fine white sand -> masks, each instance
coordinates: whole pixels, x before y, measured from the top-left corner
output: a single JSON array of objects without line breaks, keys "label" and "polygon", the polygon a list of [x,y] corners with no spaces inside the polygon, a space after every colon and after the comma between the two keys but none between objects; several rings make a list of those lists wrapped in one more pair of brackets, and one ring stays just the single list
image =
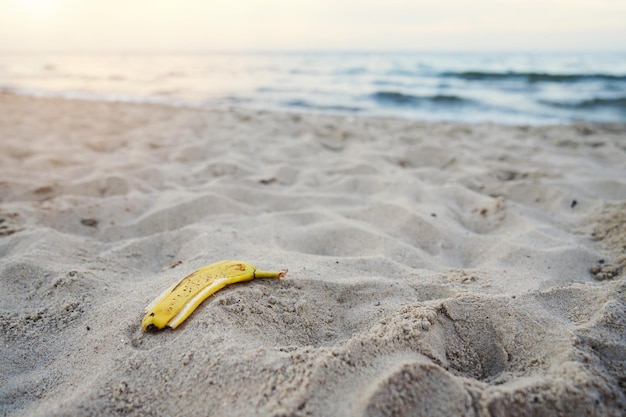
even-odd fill
[{"label": "fine white sand", "polygon": [[[430,123],[401,120],[259,112],[251,110],[198,110],[160,106],[29,98],[0,94],[0,416],[214,415],[218,416],[620,416],[626,407],[626,127],[583,125],[532,127]],[[209,298],[177,329],[145,334],[139,328],[145,306],[175,281],[198,268],[223,259],[243,259],[262,269],[290,269],[285,280],[261,279],[229,286]]]}]

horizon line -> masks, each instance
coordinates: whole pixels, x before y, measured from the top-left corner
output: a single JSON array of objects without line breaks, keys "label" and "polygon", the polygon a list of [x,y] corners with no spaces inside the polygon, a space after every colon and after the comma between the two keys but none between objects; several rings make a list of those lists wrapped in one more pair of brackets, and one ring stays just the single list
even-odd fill
[{"label": "horizon line", "polygon": [[488,53],[500,54],[505,53],[518,54],[582,53],[587,54],[626,53],[626,49],[609,48],[600,50],[585,48],[576,49],[572,48],[549,48],[544,49],[534,48],[489,49],[479,48],[456,49],[452,48],[425,49],[408,49],[404,48],[388,49],[374,48],[370,49],[356,48],[340,48],[336,49],[328,48],[223,48],[98,48],[89,49],[83,48],[62,49],[49,48],[26,48],[22,49],[10,48],[0,48],[0,54],[39,54],[43,53],[62,54],[80,54],[103,53],[126,54],[279,54],[300,53],[323,54],[345,53],[358,54],[393,54],[442,53],[464,54]]}]

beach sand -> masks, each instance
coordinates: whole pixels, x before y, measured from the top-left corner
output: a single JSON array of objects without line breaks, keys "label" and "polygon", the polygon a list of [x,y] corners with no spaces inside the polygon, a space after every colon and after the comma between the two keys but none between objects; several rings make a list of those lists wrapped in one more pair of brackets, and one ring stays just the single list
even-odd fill
[{"label": "beach sand", "polygon": [[[626,127],[579,124],[540,127],[442,123],[349,116],[278,113],[240,109],[206,110],[149,105],[34,98],[0,94],[0,416],[143,416],[148,415],[267,416],[620,416],[626,408]],[[198,268],[223,259],[243,259],[262,269],[290,269],[284,280],[264,279],[229,286],[207,299],[180,327],[146,335],[139,326],[146,306],[168,286]]]}]

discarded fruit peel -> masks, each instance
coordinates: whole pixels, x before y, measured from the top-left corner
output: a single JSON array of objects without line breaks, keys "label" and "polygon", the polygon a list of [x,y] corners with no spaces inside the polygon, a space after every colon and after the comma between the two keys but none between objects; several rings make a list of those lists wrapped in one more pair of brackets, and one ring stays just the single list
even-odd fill
[{"label": "discarded fruit peel", "polygon": [[174,329],[187,319],[192,312],[208,297],[227,285],[239,282],[249,281],[255,278],[282,278],[287,274],[287,268],[280,271],[258,271],[254,266],[247,262],[227,260],[218,262],[199,269],[177,282],[165,291],[146,307],[146,314],[142,321],[142,328],[144,332],[152,332],[168,327]]}]

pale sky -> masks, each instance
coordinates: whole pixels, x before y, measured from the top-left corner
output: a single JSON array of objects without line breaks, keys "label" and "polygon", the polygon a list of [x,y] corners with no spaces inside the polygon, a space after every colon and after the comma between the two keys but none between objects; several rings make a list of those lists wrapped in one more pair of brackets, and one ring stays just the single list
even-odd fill
[{"label": "pale sky", "polygon": [[626,50],[626,0],[0,0],[0,50],[61,50],[65,51],[130,50],[166,51],[187,50],[451,50],[457,51],[584,50]]}]

